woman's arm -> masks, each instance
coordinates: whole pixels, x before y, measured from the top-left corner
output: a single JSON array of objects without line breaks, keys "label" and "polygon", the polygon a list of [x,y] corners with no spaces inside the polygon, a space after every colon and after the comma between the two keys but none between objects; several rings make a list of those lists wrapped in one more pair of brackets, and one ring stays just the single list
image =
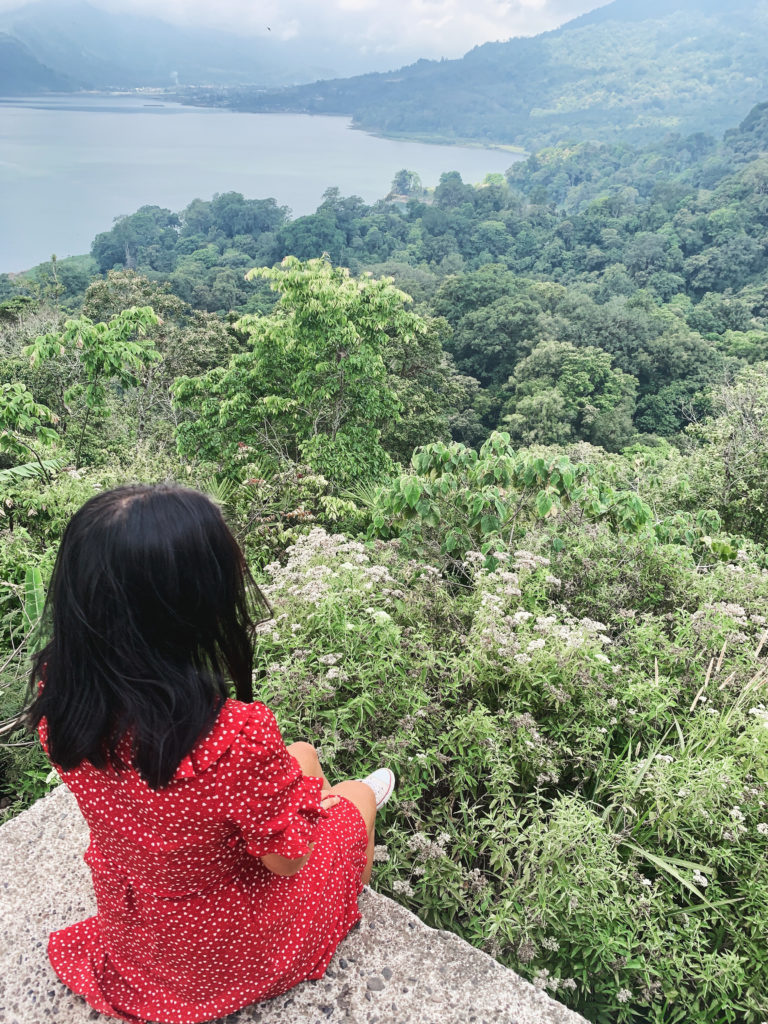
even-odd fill
[{"label": "woman's arm", "polygon": [[278,854],[268,854],[261,857],[260,859],[262,863],[268,870],[277,875],[283,877],[291,877],[299,872],[305,865],[308,861],[314,847],[314,843],[309,844],[309,852],[301,858],[291,859],[286,858]]},{"label": "woman's arm", "polygon": [[[277,854],[267,854],[260,858],[263,865],[274,874],[283,877],[291,877],[299,872],[308,861],[314,848],[314,843],[309,843],[309,853],[300,858],[289,859]],[[339,802],[339,797],[333,795],[327,790],[322,790],[321,806],[328,810]]]}]

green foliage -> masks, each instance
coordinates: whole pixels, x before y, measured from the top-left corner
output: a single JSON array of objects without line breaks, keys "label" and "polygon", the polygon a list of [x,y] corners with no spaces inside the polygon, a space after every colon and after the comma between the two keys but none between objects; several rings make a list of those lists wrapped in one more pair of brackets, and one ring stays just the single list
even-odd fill
[{"label": "green foliage", "polygon": [[50,461],[42,458],[39,447],[53,444],[59,437],[51,425],[57,423],[58,417],[47,407],[35,401],[33,396],[22,382],[0,384],[0,450],[16,457],[28,457],[30,453],[34,458],[33,470],[29,470],[29,464],[17,467],[11,467],[5,472],[17,479],[38,471],[46,480],[50,478]]},{"label": "green foliage", "polygon": [[693,486],[701,499],[718,511],[727,529],[748,535],[764,544],[768,538],[768,365],[762,364],[740,373],[732,387],[721,389],[715,400],[715,416],[699,424],[691,425],[687,433],[696,444],[691,457],[691,474]]},{"label": "green foliage", "polygon": [[70,355],[74,357],[76,364],[76,383],[64,393],[64,402],[69,403],[82,390],[86,411],[77,445],[76,459],[78,463],[90,412],[103,416],[108,412],[107,385],[112,383],[125,389],[137,383],[136,373],[160,357],[151,339],[144,338],[147,328],[158,323],[158,319],[151,307],[134,307],[120,312],[111,317],[108,323],[95,323],[85,316],[67,321],[62,332],[39,336],[24,350],[32,366],[41,361],[58,359]]},{"label": "green foliage", "polygon": [[477,452],[458,443],[436,443],[415,450],[409,472],[362,499],[370,514],[369,537],[398,538],[407,549],[430,560],[440,557],[452,572],[470,551],[494,567],[498,549],[505,550],[518,543],[531,530],[546,522],[548,542],[553,552],[563,551],[575,528],[584,529],[590,524],[605,524],[627,545],[636,534],[644,545],[681,545],[702,564],[735,561],[744,542],[727,532],[716,508],[700,508],[695,511],[665,510],[658,467],[639,476],[630,458],[610,461],[593,458],[598,449],[587,450],[588,461],[574,462],[559,449],[514,450],[509,434],[496,431]]},{"label": "green foliage", "polygon": [[258,269],[252,274],[269,280],[281,298],[270,316],[246,316],[236,326],[248,337],[249,351],[233,356],[227,369],[216,369],[199,378],[179,378],[173,388],[178,405],[196,412],[197,419],[179,424],[179,451],[188,456],[199,454],[232,470],[240,446],[251,446],[279,461],[299,459],[340,484],[379,475],[389,464],[380,440],[382,427],[396,420],[401,408],[387,378],[384,352],[391,336],[407,343],[427,331],[423,319],[405,309],[406,296],[384,281],[351,278],[347,270],[332,267],[327,261],[286,258],[277,270]]},{"label": "green foliage", "polygon": [[[498,552],[493,569],[471,550],[464,562],[464,585],[398,550],[400,542],[364,544],[315,529],[288,550],[286,563],[266,565],[265,586],[276,617],[259,628],[257,650],[264,669],[260,695],[275,708],[288,741],[309,735],[318,743],[329,778],[358,777],[373,758],[391,764],[398,776],[398,800],[381,815],[375,886],[414,907],[432,925],[456,930],[594,1021],[744,1021],[757,1024],[764,1018],[768,967],[761,938],[768,919],[765,804],[768,733],[760,692],[765,668],[760,649],[768,613],[768,576],[747,557],[738,571],[722,563],[702,578],[687,548],[655,544],[637,533],[619,543],[608,525],[573,524],[564,550],[546,557],[550,528],[545,520],[528,533],[525,549]],[[415,486],[405,483],[402,491],[408,507],[419,504]]]},{"label": "green foliage", "polygon": [[567,342],[541,342],[528,357],[518,363],[509,383],[514,393],[501,412],[511,435],[524,443],[563,444],[575,435],[613,451],[624,447],[634,432],[632,423],[637,383],[631,376],[613,368],[611,355],[595,347],[578,348]]},{"label": "green foliage", "polygon": [[496,432],[478,452],[459,444],[433,444],[417,450],[412,457],[412,474],[404,475],[378,494],[372,513],[371,535],[386,537],[398,536],[422,553],[436,546],[451,559],[463,559],[468,551],[480,552],[493,565],[493,548],[515,543],[537,520],[607,522],[620,532],[634,533],[652,523],[651,509],[633,492],[617,490],[599,476],[593,465],[572,463],[566,456],[550,459],[533,456],[525,451],[517,452],[511,447],[509,434]]},{"label": "green foliage", "polygon": [[[40,360],[56,359],[71,352],[78,358],[85,387],[85,401],[89,408],[103,411],[106,407],[106,382],[113,381],[124,388],[136,383],[135,373],[147,363],[158,357],[152,342],[144,338],[147,327],[159,322],[151,307],[134,307],[115,314],[108,323],[94,323],[87,317],[67,321],[63,333],[39,336],[25,351],[33,365]],[[69,392],[64,398],[73,397]]]},{"label": "green foliage", "polygon": [[33,630],[39,623],[42,616],[45,597],[41,573],[37,566],[27,568],[25,576],[23,610],[25,624],[28,630]]},{"label": "green foliage", "polygon": [[14,483],[38,479],[49,479],[63,467],[63,459],[44,459],[40,465],[36,462],[26,463],[0,470],[0,486],[4,487]]}]

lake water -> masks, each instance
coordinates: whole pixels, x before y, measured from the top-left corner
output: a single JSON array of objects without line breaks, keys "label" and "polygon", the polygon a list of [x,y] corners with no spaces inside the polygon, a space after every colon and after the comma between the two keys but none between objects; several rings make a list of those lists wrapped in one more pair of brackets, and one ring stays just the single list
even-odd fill
[{"label": "lake water", "polygon": [[78,95],[0,100],[0,272],[18,272],[51,257],[87,253],[94,235],[111,227],[115,217],[133,212],[143,205],[159,205],[178,212],[195,198],[210,199],[215,192],[237,191],[249,198],[273,197],[297,216],[315,211],[326,188],[337,185],[343,195],[359,195],[369,204],[387,194],[394,174],[404,167],[419,174],[425,186],[438,184],[441,172],[458,170],[466,182],[477,183],[489,172],[504,172],[519,156],[499,150],[425,144],[382,139],[352,129],[346,118],[299,115],[235,113],[218,109],[188,107],[141,96]]}]

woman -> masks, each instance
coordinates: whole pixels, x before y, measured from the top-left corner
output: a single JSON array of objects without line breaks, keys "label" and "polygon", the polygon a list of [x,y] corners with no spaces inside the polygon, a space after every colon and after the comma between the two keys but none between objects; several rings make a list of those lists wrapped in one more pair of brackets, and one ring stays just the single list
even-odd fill
[{"label": "woman", "polygon": [[[360,918],[356,900],[371,873],[376,809],[392,794],[393,774],[384,768],[363,780],[328,786],[313,747],[302,742],[286,747],[270,710],[252,699],[252,609],[268,607],[249,575],[240,549],[215,505],[200,493],[179,487],[138,485],[99,493],[78,510],[63,535],[47,600],[53,638],[36,656],[31,681],[38,690],[29,714],[53,763],[75,796],[92,834],[85,858],[91,869],[97,904],[97,915],[50,935],[49,956],[59,978],[97,1010],[129,1021],[196,1022],[220,1016],[323,974],[340,939]],[[234,682],[237,700],[229,698],[229,680]]]}]

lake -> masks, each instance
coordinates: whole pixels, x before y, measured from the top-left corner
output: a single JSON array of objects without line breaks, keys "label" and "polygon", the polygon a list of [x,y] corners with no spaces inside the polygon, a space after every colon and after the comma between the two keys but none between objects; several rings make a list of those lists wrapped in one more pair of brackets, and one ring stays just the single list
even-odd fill
[{"label": "lake", "polygon": [[188,107],[159,100],[151,95],[112,96],[82,94],[0,100],[0,272],[19,272],[51,257],[87,253],[95,234],[110,229],[116,216],[132,213],[142,205],[156,205],[179,211],[195,198],[210,199],[214,193],[237,191],[249,198],[273,198],[298,216],[315,211],[326,188],[337,185],[343,195],[358,195],[369,204],[387,194],[394,174],[402,168],[417,172],[425,186],[437,184],[442,171],[459,171],[466,182],[477,183],[489,172],[504,172],[520,156],[499,150],[417,143],[378,138],[352,129],[347,118],[300,115],[236,113],[219,109]]}]

